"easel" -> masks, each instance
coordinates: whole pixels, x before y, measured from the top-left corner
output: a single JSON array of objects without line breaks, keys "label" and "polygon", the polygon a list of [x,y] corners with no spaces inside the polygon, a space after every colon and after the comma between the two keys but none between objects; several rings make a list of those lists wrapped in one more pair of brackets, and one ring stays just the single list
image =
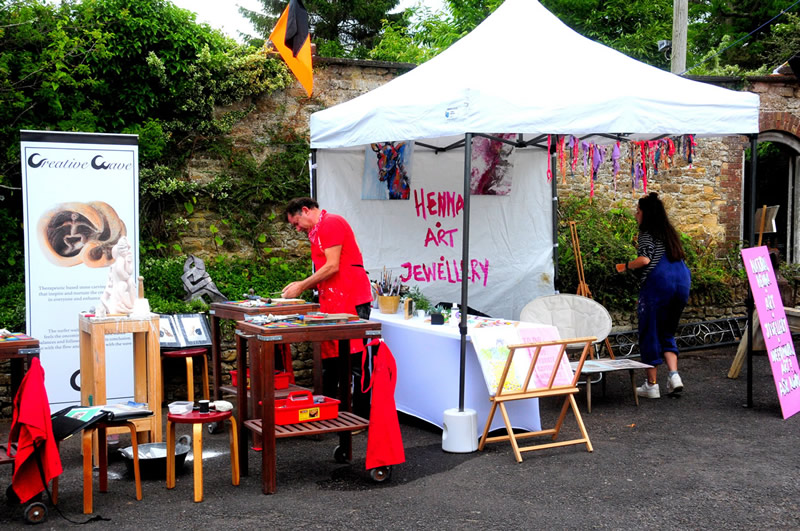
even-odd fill
[{"label": "easel", "polygon": [[[592,299],[593,298],[586,282],[585,277],[579,240],[575,221],[568,221],[570,229],[571,239],[576,263],[576,267],[578,278],[578,285],[577,294]],[[606,336],[605,345],[611,359],[616,359],[609,340]],[[589,358],[594,359],[594,354],[592,351]]]},{"label": "easel", "polygon": [[[752,337],[756,333],[756,327],[760,325],[756,314],[748,323],[748,331],[744,334],[729,371],[727,377],[731,379],[736,379],[739,375],[744,361],[748,353],[749,347],[752,343]],[[761,214],[758,233],[758,242],[756,248],[761,246],[767,218],[768,209],[767,205],[763,205],[761,209]],[[777,211],[777,207],[768,207],[775,208],[775,212],[770,213],[774,225],[774,218]],[[752,333],[748,332],[750,328],[754,331]],[[773,229],[767,232],[774,232]]]},{"label": "easel", "polygon": [[[491,409],[481,436],[478,449],[482,451],[487,443],[506,441],[510,442],[516,461],[521,464],[523,452],[573,445],[584,444],[588,452],[592,452],[593,448],[573,395],[579,392],[577,385],[582,368],[587,356],[593,349],[594,337],[569,339],[513,345],[509,345],[509,353],[494,396],[490,397]],[[556,398],[563,397],[563,403],[554,427],[520,433],[514,431],[505,402],[537,398]],[[517,390],[505,389],[506,381],[513,363],[514,356],[519,351],[530,355],[531,360],[522,385]],[[560,365],[567,355],[566,351],[568,344],[583,343],[582,352],[573,375],[569,381],[557,380]],[[569,407],[572,409],[581,436],[574,439],[557,441]],[[490,425],[499,406],[508,434],[499,436],[489,437]],[[518,441],[539,436],[549,436],[553,442],[520,446]],[[534,372],[541,372],[546,384],[533,378]],[[548,347],[558,350],[556,354],[541,352]]]}]

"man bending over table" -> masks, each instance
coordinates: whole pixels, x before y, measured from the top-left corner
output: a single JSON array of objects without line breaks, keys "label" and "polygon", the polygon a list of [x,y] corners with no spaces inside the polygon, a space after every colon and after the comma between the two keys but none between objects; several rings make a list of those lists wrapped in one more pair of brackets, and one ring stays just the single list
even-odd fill
[{"label": "man bending over table", "polygon": [[[362,255],[351,227],[343,217],[320,209],[318,202],[308,196],[294,199],[287,204],[285,210],[287,220],[296,230],[307,233],[311,246],[311,257],[315,272],[304,280],[292,282],[281,291],[284,298],[296,298],[303,292],[316,286],[319,294],[320,311],[327,313],[345,313],[358,315],[361,319],[369,319],[372,299],[372,292],[368,276],[363,264]],[[351,354],[359,354],[352,359],[354,381],[353,392],[353,413],[365,418],[369,416],[370,396],[361,392],[361,362],[360,355],[363,347],[360,341],[353,340],[351,344]],[[323,392],[326,396],[337,397],[338,377],[336,359],[338,355],[337,342],[322,342],[323,371]]]}]

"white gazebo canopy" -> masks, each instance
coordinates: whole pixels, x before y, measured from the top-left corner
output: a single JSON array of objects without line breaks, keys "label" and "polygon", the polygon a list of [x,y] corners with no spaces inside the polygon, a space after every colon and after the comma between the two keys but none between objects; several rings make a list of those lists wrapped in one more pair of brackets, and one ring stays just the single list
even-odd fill
[{"label": "white gazebo canopy", "polygon": [[759,98],[756,94],[733,91],[684,78],[637,61],[574,32],[535,0],[507,0],[477,28],[436,57],[392,81],[353,100],[311,115],[311,147],[319,149],[361,145],[388,140],[415,140],[474,133],[569,134],[579,136],[598,134],[630,134],[632,139],[650,138],[662,135],[694,134],[700,136],[758,133]]}]

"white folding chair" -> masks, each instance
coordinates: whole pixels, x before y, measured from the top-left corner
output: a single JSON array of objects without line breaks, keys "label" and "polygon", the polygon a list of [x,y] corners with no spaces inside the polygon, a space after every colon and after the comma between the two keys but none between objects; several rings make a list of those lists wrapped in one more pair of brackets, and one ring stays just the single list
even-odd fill
[{"label": "white folding chair", "polygon": [[[599,345],[605,341],[612,328],[612,321],[609,312],[599,303],[592,299],[580,295],[566,294],[559,294],[550,296],[542,296],[531,301],[522,309],[520,321],[553,325],[558,329],[560,337],[564,338],[579,337],[596,337],[590,357],[594,360],[596,353],[599,359],[600,350]],[[591,373],[597,375],[595,381],[588,375],[586,380],[579,383],[586,385],[587,411],[591,413],[591,384],[603,381],[604,371],[595,370]],[[633,369],[628,368],[625,363],[625,370],[629,370],[635,403],[638,407],[638,397],[636,393]],[[580,348],[581,344],[568,345],[570,349]],[[609,349],[609,357],[614,360],[613,352]],[[614,361],[607,364],[611,366],[618,362]],[[609,368],[609,371],[618,369]]]}]

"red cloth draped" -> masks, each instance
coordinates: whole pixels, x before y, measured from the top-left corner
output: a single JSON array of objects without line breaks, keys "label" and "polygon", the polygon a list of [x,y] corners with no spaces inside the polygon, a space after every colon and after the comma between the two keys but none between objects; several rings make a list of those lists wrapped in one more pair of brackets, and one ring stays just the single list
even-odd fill
[{"label": "red cloth draped", "polygon": [[[50,407],[44,383],[44,372],[38,358],[32,358],[31,365],[23,380],[14,400],[12,425],[8,443],[17,442],[17,448],[12,485],[14,491],[22,503],[27,501],[45,489],[37,461],[40,459],[45,480],[48,482],[62,473],[62,466],[52,427]],[[38,447],[39,457],[35,455]]]},{"label": "red cloth draped", "polygon": [[[371,383],[372,393],[367,445],[366,458],[366,469],[368,470],[383,466],[388,466],[405,462],[404,450],[394,397],[396,382],[396,362],[388,346],[381,340],[372,340],[367,346],[379,344],[378,352],[373,361],[373,367]],[[362,389],[366,392],[363,388],[363,367],[370,352],[364,347],[362,357]]]}]

